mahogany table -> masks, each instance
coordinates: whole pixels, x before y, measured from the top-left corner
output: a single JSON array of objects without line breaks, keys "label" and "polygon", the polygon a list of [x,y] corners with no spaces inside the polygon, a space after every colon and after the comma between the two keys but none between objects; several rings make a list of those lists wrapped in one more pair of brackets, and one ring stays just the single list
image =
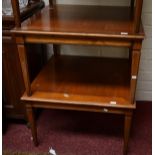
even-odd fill
[{"label": "mahogany table", "polygon": [[[45,7],[43,10],[37,13],[27,20],[22,23],[21,27],[17,25],[16,29],[12,31],[18,46],[18,50],[23,73],[26,91],[21,98],[26,106],[32,133],[34,144],[38,145],[37,132],[33,111],[34,108],[46,108],[59,109],[76,110],[96,112],[120,114],[124,115],[125,120],[124,125],[124,154],[127,154],[127,148],[131,123],[132,119],[133,111],[136,107],[135,94],[142,42],[144,38],[144,33],[140,19],[142,3],[142,0],[137,0],[134,8],[132,0],[131,7],[107,6],[93,6],[71,5],[53,5]],[[129,49],[129,58],[127,59],[85,57],[77,56],[64,56],[60,54],[59,45],[62,44],[86,45],[97,46],[104,46],[125,47]],[[26,45],[30,43],[43,43],[47,44],[52,43],[53,45],[54,54],[32,83],[30,83],[27,59]],[[135,13],[132,12],[135,7]]]}]

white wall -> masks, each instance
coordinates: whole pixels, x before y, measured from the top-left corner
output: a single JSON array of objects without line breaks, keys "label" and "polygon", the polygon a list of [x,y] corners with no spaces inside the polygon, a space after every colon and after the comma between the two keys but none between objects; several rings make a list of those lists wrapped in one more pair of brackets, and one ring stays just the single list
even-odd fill
[{"label": "white wall", "polygon": [[152,0],[144,0],[143,6],[142,19],[144,27],[145,33],[146,36],[144,41],[143,44],[141,59],[139,73],[138,86],[137,84],[136,98],[140,100],[151,100],[152,98]]},{"label": "white wall", "polygon": [[[143,44],[141,59],[140,65],[138,82],[137,86],[136,97],[137,100],[152,100],[152,1],[150,0],[143,0],[144,2],[143,4],[142,19],[146,36],[144,41]],[[61,47],[61,53],[64,54],[80,55],[95,56],[104,56],[127,57],[127,52],[123,52],[127,49],[118,48],[102,47],[93,47],[93,48],[89,46],[76,46],[72,45],[70,46],[64,45],[62,46]],[[62,4],[69,4],[96,5],[128,5],[130,1],[131,0],[57,0],[57,3]],[[45,0],[46,4],[48,4],[48,0]],[[107,51],[108,49],[108,52],[104,52]]]}]

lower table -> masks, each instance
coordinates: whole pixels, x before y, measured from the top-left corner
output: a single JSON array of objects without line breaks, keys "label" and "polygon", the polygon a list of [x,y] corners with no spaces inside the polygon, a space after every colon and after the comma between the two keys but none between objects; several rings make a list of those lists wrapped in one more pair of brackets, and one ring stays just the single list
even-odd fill
[{"label": "lower table", "polygon": [[127,147],[128,143],[129,135],[133,111],[137,104],[133,104],[129,101],[130,93],[130,79],[129,72],[130,68],[128,59],[101,58],[88,57],[74,56],[61,56],[57,57],[57,58],[53,56],[35,79],[31,85],[32,95],[28,97],[26,93],[22,96],[22,99],[26,105],[27,112],[32,132],[34,144],[36,145],[38,144],[37,135],[37,131],[34,118],[33,111],[34,108],[63,109],[72,110],[89,111],[94,112],[109,113],[122,114],[125,116],[124,129],[124,151],[126,152]]}]

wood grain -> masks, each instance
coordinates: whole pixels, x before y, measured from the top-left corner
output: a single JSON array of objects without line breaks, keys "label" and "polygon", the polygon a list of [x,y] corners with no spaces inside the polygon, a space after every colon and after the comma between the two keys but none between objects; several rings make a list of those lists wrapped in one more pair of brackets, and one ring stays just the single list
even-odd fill
[{"label": "wood grain", "polygon": [[32,136],[34,144],[36,147],[38,144],[37,133],[37,129],[35,120],[33,108],[31,106],[27,107],[29,106],[26,107],[27,114],[31,129]]},{"label": "wood grain", "polygon": [[[34,81],[31,86],[32,90],[32,96],[26,97],[21,98],[27,100],[45,101],[46,102],[57,103],[91,105],[105,106],[107,105],[115,107],[133,108],[130,104],[130,67],[127,59],[113,59],[95,58],[83,57],[65,56],[61,56],[56,59],[53,57],[40,73]],[[116,101],[117,105],[110,104],[111,101]]]},{"label": "wood grain", "polygon": [[17,27],[21,27],[21,19],[20,14],[19,1],[17,0],[11,0],[13,12],[14,12],[15,26]]},{"label": "wood grain", "polygon": [[137,84],[138,72],[140,60],[140,55],[141,55],[140,51],[136,50],[133,50],[132,53],[132,57],[131,72],[131,85],[130,83],[131,87],[130,85],[131,89],[131,92],[130,90],[131,94],[130,97],[131,95],[131,102],[134,103],[135,98],[136,84]]},{"label": "wood grain", "polygon": [[17,47],[18,49],[19,57],[21,65],[23,75],[26,91],[28,96],[32,95],[31,94],[31,89],[30,80],[28,67],[27,56],[26,52],[27,52],[25,48],[27,48],[25,46],[21,44],[20,46],[20,43]]},{"label": "wood grain", "polygon": [[[131,79],[132,75],[137,76],[140,54],[141,45],[144,38],[144,34],[143,27],[141,23],[141,16],[142,0],[136,0],[136,4],[133,0],[131,0],[131,6],[127,7],[101,6],[62,5],[54,5],[54,8],[51,7],[55,1],[50,1],[50,6],[45,7],[42,11],[37,13],[23,23],[21,28],[17,28],[12,31],[16,36],[16,41],[20,43],[23,39],[25,43],[43,43],[66,44],[94,45],[127,47],[130,48],[130,61],[127,59],[101,58],[80,57],[70,56],[61,56],[57,57],[53,56],[35,79],[30,86],[27,80],[25,84],[32,88],[32,93],[30,96],[28,91],[22,96],[22,100],[26,103],[27,107],[36,108],[49,108],[58,109],[77,110],[99,112],[121,114],[125,115],[124,134],[124,155],[127,153],[127,149],[132,115],[133,111],[136,107],[134,99],[136,80]],[[23,48],[18,51],[23,53]],[[54,55],[58,55],[56,51]],[[56,49],[57,45],[53,47]],[[33,132],[34,127],[32,127]]]},{"label": "wood grain", "polygon": [[114,34],[121,35],[121,31],[122,32],[128,33],[128,35],[133,35],[135,34],[134,29],[134,16],[132,19],[131,16],[132,13],[130,7],[126,7],[102,6],[96,6],[66,5],[56,5],[55,9],[50,9],[48,6],[44,8],[42,12],[39,12],[23,23],[21,30],[20,28],[20,32],[22,31],[26,33],[28,31],[34,32],[37,31],[55,33],[55,34],[60,33],[72,33],[89,34],[87,33],[96,34],[109,34],[107,35]]},{"label": "wood grain", "polygon": [[135,29],[134,27],[136,33],[139,33],[139,29],[141,24],[141,17],[143,2],[143,0],[136,0],[135,10],[134,17],[134,25]]},{"label": "wood grain", "polygon": [[123,155],[127,155],[129,139],[130,134],[130,130],[132,121],[132,118],[133,112],[131,111],[125,114],[124,125],[124,144]]}]

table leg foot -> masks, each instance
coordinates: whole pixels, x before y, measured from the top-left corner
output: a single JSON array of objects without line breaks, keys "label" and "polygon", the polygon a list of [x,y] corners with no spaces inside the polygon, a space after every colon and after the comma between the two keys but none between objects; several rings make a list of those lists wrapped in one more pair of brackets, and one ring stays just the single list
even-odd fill
[{"label": "table leg foot", "polygon": [[132,111],[131,113],[125,114],[124,129],[124,144],[123,155],[127,155],[128,147],[129,138],[130,134],[130,131],[132,119]]},{"label": "table leg foot", "polygon": [[33,141],[35,146],[38,146],[37,132],[37,130],[34,116],[33,109],[32,107],[26,107],[27,113],[28,118],[31,130]]}]

